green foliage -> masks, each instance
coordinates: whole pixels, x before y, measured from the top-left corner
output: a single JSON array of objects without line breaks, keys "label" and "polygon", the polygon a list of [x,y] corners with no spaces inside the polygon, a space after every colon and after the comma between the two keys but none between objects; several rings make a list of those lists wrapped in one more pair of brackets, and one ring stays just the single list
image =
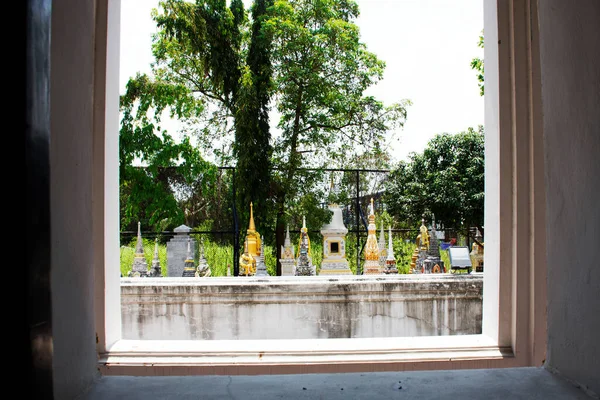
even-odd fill
[{"label": "green foliage", "polygon": [[[185,221],[184,209],[186,201],[213,187],[216,176],[216,167],[203,160],[200,152],[192,143],[186,135],[178,142],[165,131],[160,132],[160,117],[149,115],[150,108],[154,108],[154,112],[160,114],[165,107],[177,99],[182,98],[177,112],[179,116],[188,115],[193,112],[182,103],[188,100],[185,88],[152,82],[144,75],[139,75],[128,82],[126,92],[121,99],[122,120],[119,140],[120,198],[121,230],[133,230],[140,221],[145,229],[159,232],[176,227]],[[196,191],[180,200],[182,187],[195,187]]]},{"label": "green foliage", "polygon": [[[471,68],[477,72],[477,77],[478,83],[480,90],[480,95],[483,96],[484,94],[484,59],[476,57],[471,60]],[[483,29],[480,36],[479,35],[478,47],[484,49],[484,42]]]},{"label": "green foliage", "polygon": [[408,274],[410,271],[410,265],[413,253],[416,246],[414,242],[398,237],[395,238],[393,238],[393,243],[394,253],[396,260],[398,270],[399,274]]},{"label": "green foliage", "polygon": [[478,226],[483,233],[484,181],[484,141],[483,128],[479,127],[477,131],[471,128],[458,134],[437,134],[428,144],[422,153],[412,153],[408,162],[401,162],[391,174],[386,184],[385,201],[391,214],[398,220],[405,221],[417,227],[421,219],[431,220],[432,216],[445,227],[460,230],[464,230],[472,226]]},{"label": "green foliage", "polygon": [[[139,75],[130,79],[121,103],[122,119],[121,135],[122,149],[120,156],[122,229],[134,227],[139,220],[147,230],[169,230],[182,223],[194,227],[204,218],[218,222],[223,219],[210,210],[210,200],[225,195],[216,182],[214,167],[203,161],[200,150],[215,157],[219,164],[237,164],[236,187],[241,232],[248,222],[249,202],[253,201],[255,222],[260,232],[277,234],[265,236],[268,245],[273,245],[275,255],[279,252],[286,223],[297,223],[292,216],[306,215],[309,225],[320,227],[331,215],[322,205],[326,193],[313,190],[324,177],[322,171],[308,172],[301,167],[378,167],[389,164],[386,142],[405,123],[409,100],[388,105],[364,93],[382,79],[386,64],[362,44],[356,20],[360,12],[355,1],[297,0],[255,0],[249,16],[241,0],[202,0],[193,3],[181,0],[164,0],[152,15],[158,29],[152,44],[154,59],[151,76]],[[159,127],[164,113],[177,118],[184,126],[181,144]],[[281,118],[276,123],[281,133],[276,139],[270,137],[269,108],[272,102]],[[132,168],[136,160],[147,166],[144,170]]]},{"label": "green foliage", "polygon": [[[120,248],[120,271],[123,277],[127,277],[132,268],[135,255],[135,249],[137,241],[137,238],[133,238],[127,245],[122,245]],[[150,270],[154,256],[155,244],[155,240],[143,239],[144,256],[146,260],[149,270]],[[158,243],[158,256],[161,267],[162,276],[167,276],[167,256],[166,245]]]},{"label": "green foliage", "polygon": [[271,47],[271,37],[263,29],[264,20],[268,17],[268,8],[273,5],[273,0],[256,0],[252,7],[252,23],[249,47],[240,87],[239,95],[235,112],[235,139],[233,143],[233,153],[235,157],[237,169],[238,206],[242,221],[247,221],[249,216],[248,205],[252,202],[256,206],[255,221],[259,226],[268,224],[267,217],[269,212],[270,176],[272,151],[269,118],[269,105],[273,91],[272,82]]}]

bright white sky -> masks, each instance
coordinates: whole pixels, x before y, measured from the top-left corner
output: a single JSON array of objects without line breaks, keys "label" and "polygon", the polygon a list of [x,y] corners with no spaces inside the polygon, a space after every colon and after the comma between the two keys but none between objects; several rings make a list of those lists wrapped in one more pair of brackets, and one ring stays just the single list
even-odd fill
[{"label": "bright white sky", "polygon": [[[391,143],[395,160],[405,159],[411,151],[421,152],[434,134],[446,132],[455,133],[483,124],[484,103],[477,84],[476,72],[470,68],[470,62],[475,57],[483,58],[483,50],[476,45],[483,26],[483,0],[357,0],[361,13],[357,21],[361,31],[362,40],[370,51],[374,53],[387,64],[383,81],[368,92],[388,104],[405,99],[411,100],[414,104],[409,107],[406,124]],[[150,64],[153,60],[151,52],[151,34],[157,30],[150,16],[150,10],[158,6],[158,0],[122,0],[121,23],[121,54],[120,87],[123,94],[127,80],[138,72],[150,73]],[[174,135],[177,124],[163,124],[164,128]],[[252,0],[243,0],[248,6]]]}]

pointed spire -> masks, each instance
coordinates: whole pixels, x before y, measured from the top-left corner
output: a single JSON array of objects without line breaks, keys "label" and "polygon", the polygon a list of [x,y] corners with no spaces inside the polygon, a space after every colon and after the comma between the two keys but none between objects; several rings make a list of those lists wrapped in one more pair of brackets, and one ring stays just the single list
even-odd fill
[{"label": "pointed spire", "polygon": [[136,246],[135,253],[138,254],[142,254],[144,253],[143,244],[141,233],[141,224],[142,223],[138,222],[138,229]]},{"label": "pointed spire", "polygon": [[369,218],[369,222],[370,224],[374,224],[375,223],[374,206],[373,202],[373,198],[371,198],[370,205],[370,210],[368,218]]},{"label": "pointed spire", "polygon": [[286,228],[286,235],[284,241],[284,246],[287,247],[291,245],[291,243],[289,231],[289,225],[287,225]]},{"label": "pointed spire", "polygon": [[158,249],[158,238],[155,238],[155,245],[154,254],[152,262],[152,266],[150,272],[149,271],[149,276],[158,277],[162,276],[160,263]]},{"label": "pointed spire", "polygon": [[307,230],[305,216],[303,216],[303,224],[301,230],[301,232],[307,232]]},{"label": "pointed spire", "polygon": [[381,222],[380,236],[379,240],[382,244],[385,243],[384,232],[384,225],[382,220]]},{"label": "pointed spire", "polygon": [[253,204],[251,201],[250,206],[250,219],[249,224],[248,233],[253,232],[256,230],[253,216]]},{"label": "pointed spire", "polygon": [[392,235],[391,230],[391,226],[389,226],[388,231],[389,236],[388,247],[388,252],[387,259],[390,260],[394,259],[395,261],[395,257],[393,252]]}]

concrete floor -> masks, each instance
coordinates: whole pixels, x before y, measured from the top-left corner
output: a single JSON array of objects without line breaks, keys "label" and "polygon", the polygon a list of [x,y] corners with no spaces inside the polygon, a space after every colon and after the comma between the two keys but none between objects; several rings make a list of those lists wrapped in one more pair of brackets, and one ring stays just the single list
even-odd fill
[{"label": "concrete floor", "polygon": [[386,399],[402,399],[519,400],[597,399],[596,395],[590,395],[560,377],[542,368],[502,369],[367,373],[285,375],[235,376],[127,377],[107,376],[100,379],[82,399],[86,400],[125,399],[129,400],[170,399],[237,399],[241,400],[296,399],[367,399],[371,400]]}]

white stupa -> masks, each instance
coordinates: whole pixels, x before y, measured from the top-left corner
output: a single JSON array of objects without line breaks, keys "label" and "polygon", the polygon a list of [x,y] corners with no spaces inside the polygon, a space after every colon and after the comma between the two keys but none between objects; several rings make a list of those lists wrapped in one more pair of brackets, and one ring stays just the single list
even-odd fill
[{"label": "white stupa", "polygon": [[320,231],[323,237],[323,257],[319,275],[351,275],[352,273],[346,260],[345,245],[345,238],[348,231],[343,222],[342,210],[337,204],[333,203],[327,207],[333,212],[332,218],[330,223],[324,225]]},{"label": "white stupa", "polygon": [[286,229],[286,234],[284,244],[281,248],[281,257],[279,260],[281,264],[281,276],[295,276],[295,267],[296,261],[294,256],[295,252],[294,246],[291,243],[289,231],[289,225]]}]

